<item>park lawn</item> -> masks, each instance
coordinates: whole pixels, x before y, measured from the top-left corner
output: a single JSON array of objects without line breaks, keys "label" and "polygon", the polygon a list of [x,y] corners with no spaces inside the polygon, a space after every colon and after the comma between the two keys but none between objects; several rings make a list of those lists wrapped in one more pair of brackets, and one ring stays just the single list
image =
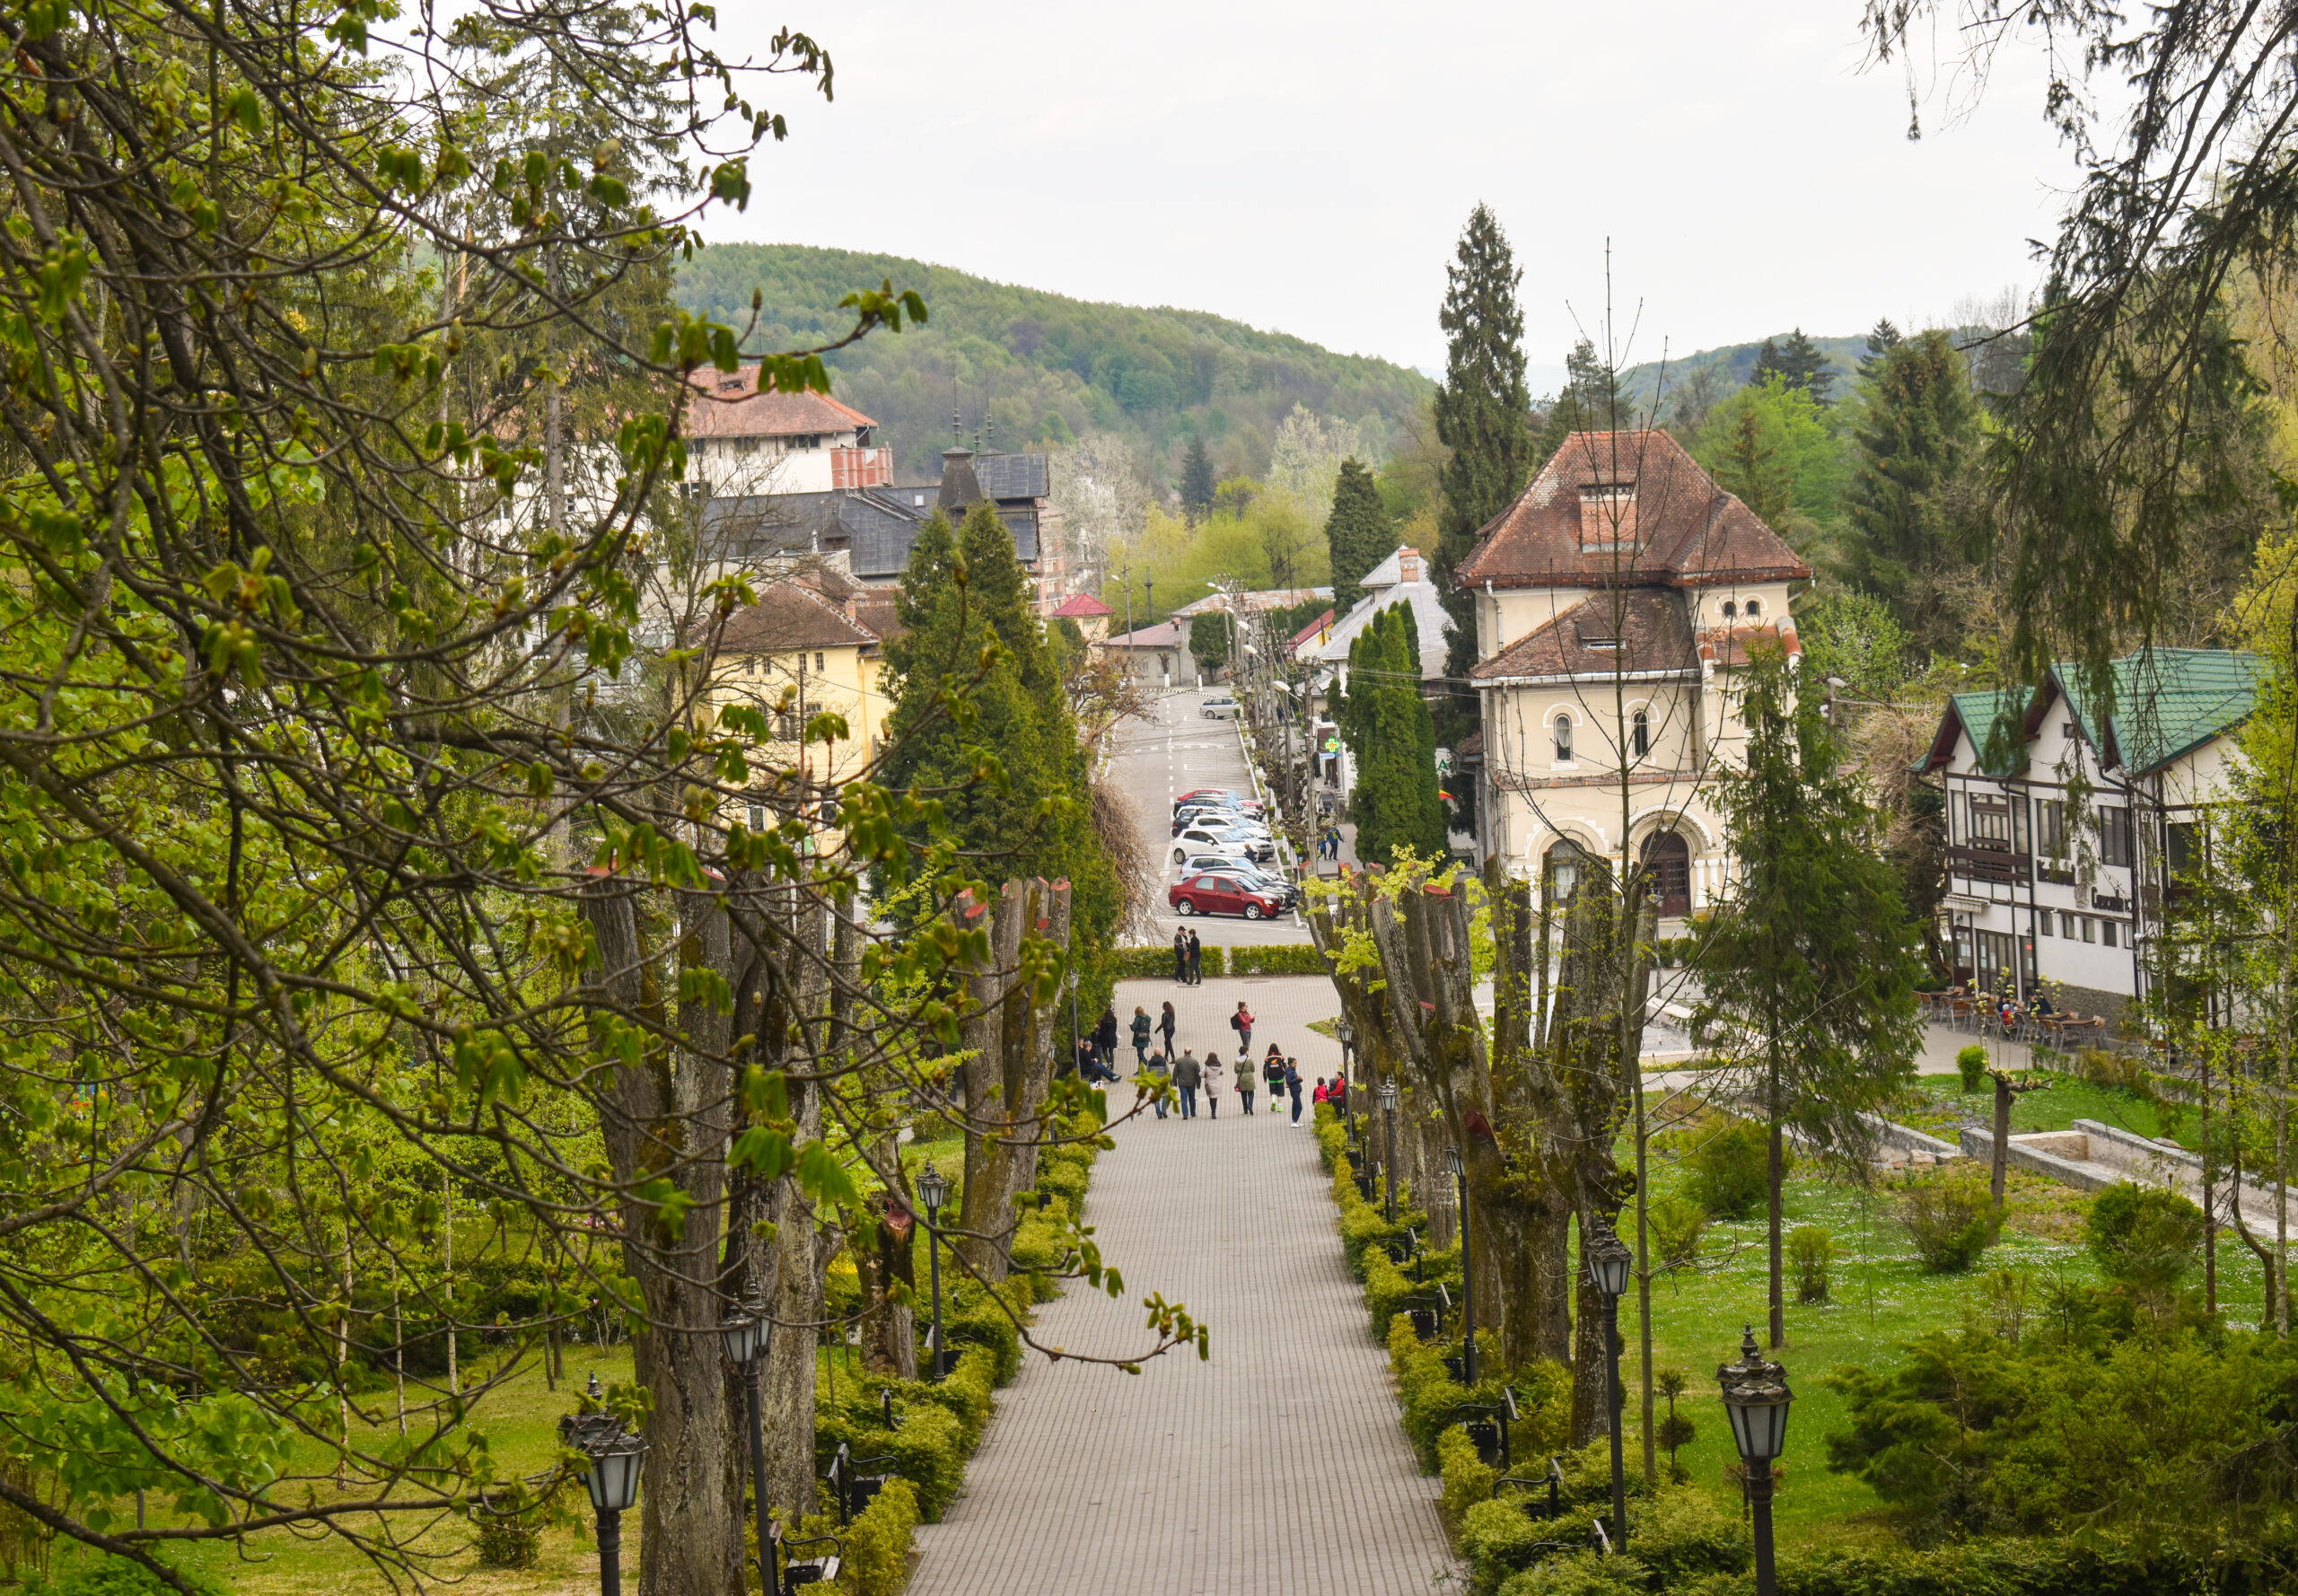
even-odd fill
[{"label": "park lawn", "polygon": [[[1783,1545],[1859,1543],[1885,1538],[1891,1529],[1889,1510],[1864,1483],[1825,1469],[1824,1436],[1847,1425],[1845,1400],[1826,1377],[1844,1364],[1886,1370],[1903,1362],[1903,1346],[1930,1330],[1960,1329],[1968,1315],[1986,1321],[1985,1278],[2008,1272],[2023,1291],[2026,1312],[2039,1313],[2054,1280],[2095,1284],[2099,1276],[2082,1244],[2082,1220],[2091,1198],[2042,1177],[2009,1171],[2005,1232],[1969,1275],[1927,1275],[1893,1218],[1890,1188],[1864,1193],[1847,1183],[1815,1177],[1791,1177],[1785,1192],[1785,1227],[1816,1223],[1829,1230],[1837,1252],[1826,1304],[1800,1305],[1792,1255],[1785,1261],[1787,1346],[1771,1355],[1785,1364],[1795,1397],[1776,1513]],[[1696,1270],[1655,1280],[1652,1300],[1654,1368],[1681,1367],[1691,1378],[1678,1409],[1695,1424],[1696,1438],[1679,1454],[1695,1480],[1735,1507],[1738,1495],[1723,1472],[1736,1457],[1716,1392],[1715,1366],[1738,1356],[1741,1327],[1752,1322],[1761,1346],[1767,1318],[1766,1227],[1760,1211],[1748,1221],[1713,1225]],[[2221,1239],[2219,1304],[2230,1325],[2255,1327],[2265,1297],[2259,1267],[2237,1241]],[[1640,1468],[1639,1375],[1635,1302],[1621,1307],[1630,1469]],[[1654,1167],[1654,1196],[1671,1190],[1678,1172]],[[1633,1209],[1622,1215],[1622,1232],[1632,1239]]]},{"label": "park lawn", "polygon": [[[2146,1136],[2176,1139],[2180,1129],[2191,1136],[2195,1118],[2172,1108],[2167,1119],[2158,1105],[2143,1093],[2127,1088],[2097,1083],[2070,1074],[2056,1076],[2048,1088],[2020,1093],[2013,1102],[2012,1127],[2014,1134],[2069,1129],[2076,1118],[2087,1118]],[[1952,1142],[1954,1127],[1966,1121],[1991,1125],[1993,1098],[1991,1083],[1977,1093],[1963,1092],[1958,1074],[1947,1074],[1919,1076],[1890,1118]]]}]

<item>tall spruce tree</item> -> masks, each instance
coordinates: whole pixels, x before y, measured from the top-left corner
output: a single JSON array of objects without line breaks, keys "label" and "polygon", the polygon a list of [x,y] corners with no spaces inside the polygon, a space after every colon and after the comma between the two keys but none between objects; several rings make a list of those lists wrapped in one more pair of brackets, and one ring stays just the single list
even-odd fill
[{"label": "tall spruce tree", "polygon": [[1720,794],[1740,871],[1702,935],[1699,961],[1706,988],[1692,1023],[1697,1045],[1750,1050],[1767,1137],[1770,1343],[1785,1342],[1782,1219],[1785,1127],[1794,1125],[1805,1144],[1829,1151],[1862,1148],[1869,1135],[1861,1115],[1888,1100],[1911,1076],[1921,1030],[1914,994],[1923,970],[1917,930],[1906,910],[1896,870],[1874,853],[1861,780],[1814,693],[1799,698],[1785,653],[1776,646],[1757,649],[1742,678],[1741,717],[1748,734],[1747,767],[1728,778]]},{"label": "tall spruce tree", "polygon": [[1209,515],[1215,502],[1216,487],[1215,474],[1206,446],[1201,434],[1192,434],[1184,458],[1180,490],[1183,505],[1192,524]]},{"label": "tall spruce tree", "polygon": [[1342,462],[1325,531],[1329,548],[1335,610],[1343,617],[1363,598],[1362,577],[1397,548],[1397,531],[1382,501],[1373,474],[1353,457]]},{"label": "tall spruce tree", "polygon": [[[1434,565],[1435,580],[1453,623],[1447,675],[1464,679],[1476,660],[1472,599],[1452,592],[1452,574],[1473,548],[1477,532],[1523,490],[1533,465],[1522,315],[1515,297],[1522,275],[1496,217],[1480,202],[1471,213],[1457,246],[1439,320],[1448,340],[1446,375],[1434,402],[1437,437],[1452,452],[1438,474],[1443,500]],[[1463,718],[1455,705],[1447,720]]]},{"label": "tall spruce tree", "polygon": [[1828,404],[1835,375],[1832,365],[1824,353],[1799,327],[1794,329],[1784,345],[1767,338],[1761,349],[1750,381],[1759,384],[1775,374],[1788,386],[1802,389],[1819,404]]},{"label": "tall spruce tree", "polygon": [[1535,440],[1533,473],[1546,467],[1571,434],[1583,432],[1602,432],[1634,427],[1633,407],[1621,390],[1618,375],[1601,356],[1592,340],[1583,337],[1566,355],[1566,385],[1549,408],[1544,425]]},{"label": "tall spruce tree", "polygon": [[1865,344],[1866,352],[1858,361],[1858,373],[1862,381],[1872,380],[1882,357],[1903,340],[1903,334],[1888,317],[1880,318],[1866,338]]},{"label": "tall spruce tree", "polygon": [[1845,576],[1890,602],[1899,619],[1921,642],[1934,637],[1925,601],[1925,579],[1969,558],[1966,532],[1951,491],[1969,468],[1979,434],[1979,413],[1962,359],[1945,333],[1934,329],[1881,351],[1852,436],[1857,457],[1845,505],[1849,525],[1844,557]]}]

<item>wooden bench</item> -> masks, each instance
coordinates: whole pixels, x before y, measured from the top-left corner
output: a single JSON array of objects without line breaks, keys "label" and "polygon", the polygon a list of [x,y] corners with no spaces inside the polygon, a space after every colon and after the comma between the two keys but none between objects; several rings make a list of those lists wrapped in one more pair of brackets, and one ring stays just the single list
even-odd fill
[{"label": "wooden bench", "polygon": [[[804,1584],[834,1584],[840,1568],[844,1548],[842,1540],[833,1535],[791,1539],[785,1536],[779,1523],[769,1519],[767,1566],[774,1574],[776,1587],[774,1596],[793,1596]],[[802,1557],[794,1555],[797,1548],[828,1545],[837,1548],[836,1555]]]},{"label": "wooden bench", "polygon": [[[887,1467],[899,1460],[892,1455],[855,1459],[849,1444],[841,1441],[825,1478],[838,1500],[841,1525],[851,1523],[853,1517],[864,1510],[889,1481],[899,1477]],[[881,1472],[867,1472],[873,1469],[885,1469]]]}]

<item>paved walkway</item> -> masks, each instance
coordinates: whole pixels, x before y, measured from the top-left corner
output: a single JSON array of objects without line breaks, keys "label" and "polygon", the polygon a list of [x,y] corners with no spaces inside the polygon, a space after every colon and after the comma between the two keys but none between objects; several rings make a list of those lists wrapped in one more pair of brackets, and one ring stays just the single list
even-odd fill
[{"label": "paved walkway", "polygon": [[[1420,1476],[1399,1423],[1382,1351],[1371,1338],[1360,1289],[1346,1272],[1312,1135],[1282,1116],[1241,1117],[1232,1091],[1219,1118],[1126,1123],[1097,1165],[1087,1209],[1109,1259],[1121,1268],[1128,1291],[1120,1302],[1079,1287],[1039,1311],[1039,1338],[1083,1353],[1122,1353],[1145,1345],[1140,1301],[1158,1290],[1211,1325],[1211,1360],[1168,1354],[1135,1376],[1032,1355],[1001,1404],[945,1522],[922,1528],[912,1596],[1401,1596],[1460,1587],[1436,1511],[1437,1481]],[[1212,979],[1197,989],[1136,981],[1118,987],[1118,1013],[1175,1000],[1181,1048],[1236,1049],[1224,1019],[1241,997],[1256,1013],[1255,1052],[1273,1039],[1299,1057],[1309,1079],[1338,1069],[1338,1046],[1304,1028],[1333,1013],[1329,986],[1318,978]]]}]

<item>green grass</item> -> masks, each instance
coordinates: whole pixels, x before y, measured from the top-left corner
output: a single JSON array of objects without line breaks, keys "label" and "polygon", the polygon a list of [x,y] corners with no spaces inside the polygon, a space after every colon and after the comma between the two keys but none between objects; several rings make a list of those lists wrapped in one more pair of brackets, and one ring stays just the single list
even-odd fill
[{"label": "green grass", "polygon": [[[2156,1103],[2141,1092],[2126,1088],[2094,1083],[2072,1075],[2059,1075],[2047,1088],[2018,1094],[2013,1103],[2012,1126],[2014,1134],[2069,1129],[2076,1118],[2087,1118],[2147,1136],[2176,1139],[2179,1129],[2192,1130],[2193,1118],[2173,1112],[2168,1121]],[[1959,1075],[1950,1074],[1920,1076],[1891,1117],[1900,1122],[1953,1140],[1952,1127],[1967,1118],[1991,1124],[1993,1092],[1991,1082],[1977,1092],[1964,1093]]]},{"label": "green grass", "polygon": [[[2023,1278],[2034,1307],[2053,1276],[2095,1284],[2096,1273],[2080,1241],[2089,1197],[2040,1177],[2013,1170],[2006,1192],[2009,1218],[2004,1236],[1969,1276],[1941,1276],[1925,1273],[1893,1217],[1889,1188],[1864,1195],[1846,1185],[1816,1178],[1790,1178],[1785,1194],[1785,1229],[1816,1223],[1830,1231],[1837,1250],[1829,1302],[1809,1306],[1796,1303],[1794,1260],[1786,1260],[1787,1345],[1774,1355],[1785,1364],[1795,1397],[1776,1512],[1783,1543],[1838,1543],[1878,1539],[1890,1531],[1882,1504],[1863,1482],[1826,1470],[1823,1437],[1847,1425],[1844,1399],[1824,1379],[1840,1365],[1892,1368],[1903,1360],[1903,1346],[1927,1330],[1956,1328],[1981,1309],[1980,1281],[1984,1273],[2007,1271]],[[1656,1280],[1652,1301],[1655,1368],[1680,1367],[1691,1377],[1678,1409],[1696,1424],[1697,1438],[1679,1454],[1696,1480],[1736,1506],[1723,1471],[1735,1457],[1714,1377],[1717,1364],[1737,1357],[1742,1324],[1753,1322],[1761,1345],[1767,1320],[1766,1226],[1759,1217],[1712,1227],[1697,1270]],[[2223,1238],[2219,1251],[2219,1304],[2231,1325],[2255,1326],[2264,1292],[2257,1266],[2237,1241]],[[1622,1305],[1630,1469],[1639,1468],[1639,1372],[1635,1303]],[[2055,1123],[2097,1115],[2089,1098],[2069,1095],[2087,1105],[2064,1111]],[[1676,1171],[1654,1169],[1654,1197],[1674,1188]],[[1622,1232],[1632,1240],[1633,1209],[1622,1215]]]}]

